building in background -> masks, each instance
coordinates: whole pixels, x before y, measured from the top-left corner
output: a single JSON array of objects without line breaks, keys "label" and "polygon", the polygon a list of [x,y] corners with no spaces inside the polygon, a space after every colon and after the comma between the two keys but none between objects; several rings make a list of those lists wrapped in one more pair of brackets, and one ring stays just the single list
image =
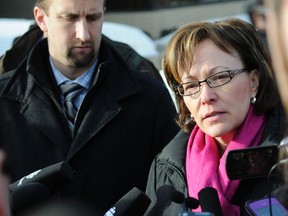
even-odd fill
[{"label": "building in background", "polygon": [[141,28],[153,38],[155,39],[164,36],[172,30],[183,24],[188,22],[206,20],[211,18],[224,17],[246,13],[247,6],[252,0],[107,0],[107,11],[105,19],[108,21],[129,24]]},{"label": "building in background", "polygon": [[[155,39],[163,36],[174,28],[187,22],[204,20],[215,17],[221,17],[244,13],[247,5],[250,0],[107,0],[107,6],[106,21],[126,24],[134,26],[142,29],[153,38]],[[0,10],[0,18],[22,18],[33,19],[33,7],[36,0],[27,0],[23,1],[15,0],[2,0]]]}]

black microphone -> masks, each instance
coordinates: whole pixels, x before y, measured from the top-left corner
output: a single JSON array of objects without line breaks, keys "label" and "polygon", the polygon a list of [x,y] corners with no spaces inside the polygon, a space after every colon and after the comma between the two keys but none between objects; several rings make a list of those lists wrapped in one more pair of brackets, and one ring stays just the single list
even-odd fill
[{"label": "black microphone", "polygon": [[10,200],[10,207],[12,212],[17,215],[17,214],[22,212],[24,210],[28,209],[37,203],[39,204],[40,203],[50,197],[50,193],[47,187],[44,185],[40,183],[34,182],[30,182],[18,187],[11,193],[9,198]]},{"label": "black microphone", "polygon": [[200,204],[198,200],[192,197],[188,197],[185,199],[187,207],[190,209],[196,209],[198,208]]},{"label": "black microphone", "polygon": [[144,215],[145,212],[149,206],[151,201],[147,195],[142,191],[138,188],[134,187],[119,200],[115,203],[111,209],[106,212],[104,216],[129,216]]},{"label": "black microphone", "polygon": [[51,195],[57,192],[65,186],[72,181],[73,176],[73,172],[71,167],[70,166],[67,161],[64,161],[57,163],[36,171],[28,175],[9,185],[9,188],[11,193],[16,190],[20,187],[26,184],[34,182],[42,184],[47,187]]},{"label": "black microphone", "polygon": [[201,189],[198,194],[199,201],[203,212],[210,212],[214,214],[216,216],[223,216],[223,214],[220,202],[218,195],[218,193],[216,189],[212,187],[207,187],[202,189]]},{"label": "black microphone", "polygon": [[184,194],[179,191],[175,191],[177,190],[173,191],[172,190],[171,196],[171,200],[176,203],[181,204],[182,204],[182,208],[181,208],[179,213],[177,214],[180,215],[194,215],[193,213],[188,210],[199,208],[199,201],[196,199],[192,197],[189,197],[185,198]]},{"label": "black microphone", "polygon": [[180,204],[184,202],[185,198],[184,194],[179,191],[175,190],[171,192],[171,200],[176,203]]}]

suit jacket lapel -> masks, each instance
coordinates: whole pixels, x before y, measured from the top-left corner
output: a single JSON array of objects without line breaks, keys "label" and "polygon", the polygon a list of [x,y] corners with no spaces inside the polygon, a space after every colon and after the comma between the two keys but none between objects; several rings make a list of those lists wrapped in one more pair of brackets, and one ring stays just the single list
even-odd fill
[{"label": "suit jacket lapel", "polygon": [[68,160],[70,159],[81,149],[106,125],[120,112],[122,108],[119,104],[119,101],[140,91],[141,91],[141,86],[133,73],[140,73],[137,71],[131,71],[121,59],[122,57],[115,58],[110,48],[103,42],[100,49],[101,56],[99,56],[99,64],[92,89],[88,93],[83,102],[79,111],[79,117],[81,120],[81,124],[77,130],[77,122],[75,128],[77,132],[68,155]]},{"label": "suit jacket lapel", "polygon": [[70,151],[68,155],[68,160],[72,157],[94,136],[112,119],[120,112],[121,108],[113,98],[108,96],[100,95],[101,98],[97,101],[101,101],[101,105],[97,104],[96,101],[91,101],[93,102],[89,105],[89,108],[86,113],[78,130],[76,136],[75,134],[75,139],[71,147]]},{"label": "suit jacket lapel", "polygon": [[[67,154],[69,147],[68,142],[69,144],[67,129],[63,123],[63,120],[61,123],[59,112],[55,112],[56,109],[55,106],[47,102],[52,99],[47,99],[47,95],[43,94],[43,92],[37,91],[28,98],[28,101],[24,105],[21,112],[26,119],[31,122],[31,126],[32,125],[41,131],[41,133],[45,135],[50,141],[56,145],[61,149]],[[63,118],[64,121],[64,115]],[[54,135],[57,134],[57,136]]]}]

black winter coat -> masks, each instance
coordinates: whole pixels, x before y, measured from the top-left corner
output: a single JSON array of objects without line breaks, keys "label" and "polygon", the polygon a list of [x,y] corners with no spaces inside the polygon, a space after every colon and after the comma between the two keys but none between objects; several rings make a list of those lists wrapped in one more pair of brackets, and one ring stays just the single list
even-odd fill
[{"label": "black winter coat", "polygon": [[15,70],[0,75],[0,117],[1,121],[0,134],[0,148],[4,149],[7,155],[7,162],[10,167],[11,181],[15,181],[34,171],[61,161],[68,161],[74,172],[73,181],[57,194],[59,201],[63,197],[77,198],[96,207],[101,214],[105,212],[126,193],[134,187],[145,190],[150,165],[155,156],[175,135],[179,130],[174,120],[176,111],[170,96],[164,84],[144,73],[131,70],[122,57],[103,39],[101,43],[99,60],[95,72],[98,77],[93,83],[79,110],[75,127],[75,137],[73,141],[69,140],[69,132],[63,109],[60,104],[60,93],[50,66],[48,55],[47,41],[44,39],[34,47],[26,60]]},{"label": "black winter coat", "polygon": [[[188,191],[185,172],[186,154],[186,149],[188,141],[190,135],[180,131],[175,137],[163,150],[160,154],[156,156],[151,166],[146,191],[146,193],[152,201],[150,206],[145,215],[150,216],[160,216],[158,215],[172,216],[177,215],[182,205],[176,203],[171,201],[171,193],[175,190],[182,192],[188,198]],[[244,208],[245,202],[250,199],[254,200],[263,197],[268,194],[267,178],[260,178],[256,179],[242,180],[238,190],[232,199],[232,203],[241,206],[241,215],[246,215]],[[278,145],[283,137],[285,127],[284,120],[285,118],[282,109],[274,111],[276,112],[267,118],[265,131],[264,130],[260,146],[269,145]],[[274,177],[270,186],[272,190],[281,186],[281,179]]]}]

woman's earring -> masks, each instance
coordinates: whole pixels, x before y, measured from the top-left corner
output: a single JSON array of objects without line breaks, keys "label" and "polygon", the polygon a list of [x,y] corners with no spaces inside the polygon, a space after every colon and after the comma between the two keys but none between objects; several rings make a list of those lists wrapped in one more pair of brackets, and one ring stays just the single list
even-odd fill
[{"label": "woman's earring", "polygon": [[257,100],[255,96],[250,99],[251,104],[255,104]]},{"label": "woman's earring", "polygon": [[190,114],[190,121],[195,121],[193,116],[194,115]]}]

